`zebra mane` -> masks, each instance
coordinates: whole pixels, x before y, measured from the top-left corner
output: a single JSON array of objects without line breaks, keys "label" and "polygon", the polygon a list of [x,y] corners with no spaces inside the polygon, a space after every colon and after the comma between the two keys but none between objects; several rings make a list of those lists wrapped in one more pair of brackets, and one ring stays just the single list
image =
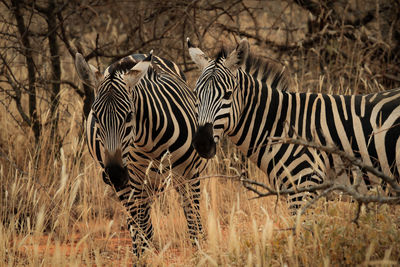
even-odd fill
[{"label": "zebra mane", "polygon": [[[153,60],[155,64],[154,64],[148,69],[149,73],[164,73],[175,76],[180,78],[184,81],[186,81],[186,78],[183,72],[178,68],[177,68],[176,64],[169,60],[155,56],[153,56]],[[135,66],[139,62],[146,58],[148,56],[145,54],[132,54],[121,59],[115,62],[108,67],[108,73],[112,76],[117,73],[125,73]]]},{"label": "zebra mane", "polygon": [[137,63],[145,58],[145,55],[139,54],[132,54],[134,55],[127,56],[115,62],[108,67],[108,73],[112,76],[117,73],[125,73],[136,65]]},{"label": "zebra mane", "polygon": [[[249,54],[245,62],[242,66],[241,69],[256,79],[266,83],[273,89],[284,91],[288,90],[291,84],[288,72],[286,69],[279,64],[270,60],[268,60],[252,54]],[[215,62],[219,61],[226,58],[229,54],[225,48],[222,48],[218,53]]]},{"label": "zebra mane", "polygon": [[270,60],[268,60],[249,54],[246,61],[242,67],[245,72],[253,76],[254,78],[266,83],[273,89],[284,91],[288,89],[290,85],[290,81],[288,71],[283,67],[277,63]]},{"label": "zebra mane", "polygon": [[229,53],[228,52],[225,48],[222,48],[218,53],[216,57],[215,63],[216,62],[217,62],[223,59],[226,59]]}]

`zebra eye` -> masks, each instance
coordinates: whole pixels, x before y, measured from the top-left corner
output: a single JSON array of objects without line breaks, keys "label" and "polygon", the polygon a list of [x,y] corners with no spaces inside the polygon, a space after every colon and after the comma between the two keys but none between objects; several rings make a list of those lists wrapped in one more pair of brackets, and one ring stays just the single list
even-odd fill
[{"label": "zebra eye", "polygon": [[228,100],[229,100],[232,94],[232,91],[228,91],[228,93],[227,91],[223,97],[223,99]]},{"label": "zebra eye", "polygon": [[132,113],[128,113],[125,120],[126,122],[127,123],[131,122],[132,118]]}]

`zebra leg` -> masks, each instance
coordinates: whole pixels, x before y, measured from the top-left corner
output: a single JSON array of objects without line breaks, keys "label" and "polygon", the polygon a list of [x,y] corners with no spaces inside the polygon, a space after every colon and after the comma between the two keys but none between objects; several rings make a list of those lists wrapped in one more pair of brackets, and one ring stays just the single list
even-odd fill
[{"label": "zebra leg", "polygon": [[[313,199],[317,196],[317,192],[304,192],[300,193],[293,193],[288,196],[289,210],[291,215],[296,215],[299,209],[302,208],[307,201]],[[298,179],[295,179],[294,184],[296,184],[298,188],[302,188],[314,186],[322,183],[323,179],[318,175],[314,172],[311,174],[303,176]],[[293,184],[290,183],[287,187],[287,189],[289,189],[293,188]]]},{"label": "zebra leg", "polygon": [[130,188],[130,190],[124,189],[125,193],[119,194],[119,198],[126,208],[129,214],[127,221],[127,225],[132,239],[133,249],[133,254],[139,258],[143,254],[144,250],[148,245],[148,241],[152,240],[153,234],[153,227],[151,221],[150,215],[151,207],[151,198],[143,191],[138,190],[134,188]]},{"label": "zebra leg", "polygon": [[316,197],[318,195],[315,193],[307,193],[304,192],[300,193],[294,193],[289,195],[288,197],[289,209],[290,215],[294,216],[298,214],[296,213],[303,207],[307,200],[310,200]]},{"label": "zebra leg", "polygon": [[133,247],[133,253],[139,258],[143,253],[146,247],[148,247],[148,241],[152,240],[153,234],[153,227],[151,222],[150,213],[150,201],[137,205],[130,210],[130,215],[127,220],[128,228],[132,239]]},{"label": "zebra leg", "polygon": [[195,246],[199,239],[203,236],[203,232],[199,210],[200,210],[200,180],[198,180],[199,174],[197,173],[191,180],[177,187],[177,190],[181,197],[181,202],[187,222],[189,235],[193,246]]}]

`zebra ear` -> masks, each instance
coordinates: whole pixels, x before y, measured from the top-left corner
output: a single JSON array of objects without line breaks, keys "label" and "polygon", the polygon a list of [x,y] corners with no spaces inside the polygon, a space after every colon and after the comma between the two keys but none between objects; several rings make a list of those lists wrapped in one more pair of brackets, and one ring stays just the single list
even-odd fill
[{"label": "zebra ear", "polygon": [[193,46],[188,37],[187,40],[187,41],[189,53],[191,58],[194,62],[201,70],[205,68],[208,64],[208,60],[205,54],[198,48]]},{"label": "zebra ear", "polygon": [[240,41],[240,42],[235,50],[226,58],[225,62],[225,66],[228,68],[232,71],[236,71],[246,60],[249,53],[249,45],[248,40],[245,38]]},{"label": "zebra ear", "polygon": [[148,69],[150,66],[153,58],[152,54],[152,50],[149,55],[143,60],[139,62],[131,69],[125,74],[125,78],[127,82],[128,87],[131,88],[137,84],[143,76],[147,73]]},{"label": "zebra ear", "polygon": [[83,83],[91,87],[96,88],[97,88],[103,78],[103,75],[95,67],[90,64],[88,64],[84,58],[81,53],[76,53],[75,60],[75,67],[79,77]]}]

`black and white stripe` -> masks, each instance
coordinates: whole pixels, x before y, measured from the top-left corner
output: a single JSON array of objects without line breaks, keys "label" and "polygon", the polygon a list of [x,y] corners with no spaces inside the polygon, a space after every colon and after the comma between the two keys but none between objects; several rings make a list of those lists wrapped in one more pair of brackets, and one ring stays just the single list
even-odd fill
[{"label": "black and white stripe", "polygon": [[[319,184],[328,177],[339,179],[344,183],[353,183],[353,176],[347,174],[339,175],[339,170],[343,170],[344,163],[340,157],[297,145],[272,142],[271,137],[300,137],[325,145],[333,145],[368,164],[377,168],[386,174],[399,179],[400,157],[400,89],[391,90],[367,95],[336,95],[286,92],[289,84],[284,73],[266,62],[248,54],[249,48],[247,40],[242,40],[236,49],[228,56],[221,52],[215,60],[208,60],[200,49],[193,47],[189,42],[189,51],[193,60],[202,70],[195,89],[199,101],[198,112],[199,127],[193,144],[201,156],[209,158],[214,156],[216,143],[225,135],[229,136],[232,142],[268,175],[269,183],[277,188],[291,188],[295,185],[303,187]],[[380,182],[372,174],[365,174],[362,186],[366,189]],[[305,194],[293,194],[289,199],[293,207],[299,207]]]},{"label": "black and white stripe", "polygon": [[205,161],[200,158],[191,144],[193,135],[197,126],[197,119],[195,115],[195,97],[188,87],[184,76],[175,63],[152,55],[147,56],[139,54],[126,57],[111,65],[101,75],[93,66],[88,65],[79,53],[76,58],[76,68],[81,79],[95,88],[95,98],[86,126],[89,150],[91,154],[104,170],[103,177],[105,181],[114,187],[120,200],[129,212],[128,227],[133,240],[134,253],[139,256],[147,242],[153,235],[153,229],[150,218],[150,207],[155,194],[162,192],[167,186],[174,186],[182,197],[182,203],[188,224],[190,237],[194,242],[202,231],[199,211],[200,183],[197,178],[205,166]]}]

